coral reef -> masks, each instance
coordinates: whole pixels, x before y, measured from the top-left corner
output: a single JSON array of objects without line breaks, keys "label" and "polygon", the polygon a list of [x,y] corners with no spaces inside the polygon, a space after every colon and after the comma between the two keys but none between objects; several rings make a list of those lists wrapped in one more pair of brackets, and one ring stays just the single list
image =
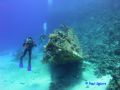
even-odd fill
[{"label": "coral reef", "polygon": [[[115,71],[120,67],[120,21],[120,17],[116,15],[113,14],[108,17],[104,15],[100,17],[100,14],[98,18],[96,15],[96,18],[92,21],[86,21],[85,24],[81,25],[80,30],[81,30],[80,32],[81,36],[80,36],[83,46],[83,51],[85,51],[89,54],[89,58],[85,60],[91,63],[91,65],[94,65],[95,75],[98,75],[96,76],[100,77],[104,75],[109,74],[113,77],[108,87],[108,90],[115,90],[119,90],[118,87],[120,88],[119,84],[120,80],[120,77],[118,77],[120,70]],[[111,86],[113,86],[112,89],[111,88]],[[101,19],[96,19],[99,18]]]},{"label": "coral reef", "polygon": [[120,88],[120,70],[119,72],[120,68],[119,66],[118,68],[114,68],[114,73],[111,73],[112,79],[109,84],[107,88],[107,90],[119,90]]}]

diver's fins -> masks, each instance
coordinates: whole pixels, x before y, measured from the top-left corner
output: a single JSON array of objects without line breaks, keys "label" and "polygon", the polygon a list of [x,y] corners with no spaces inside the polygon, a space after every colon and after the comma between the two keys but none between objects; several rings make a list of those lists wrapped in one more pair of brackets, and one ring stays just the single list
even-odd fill
[{"label": "diver's fins", "polygon": [[23,63],[24,62],[20,61],[19,66],[21,68],[23,68]]},{"label": "diver's fins", "polygon": [[31,65],[28,65],[28,66],[27,70],[30,71],[31,71]]}]

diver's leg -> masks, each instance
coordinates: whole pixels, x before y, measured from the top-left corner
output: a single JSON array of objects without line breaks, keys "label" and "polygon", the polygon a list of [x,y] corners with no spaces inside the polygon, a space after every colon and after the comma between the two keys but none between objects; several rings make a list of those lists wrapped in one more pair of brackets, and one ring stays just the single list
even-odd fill
[{"label": "diver's leg", "polygon": [[22,68],[23,68],[23,59],[27,52],[27,49],[25,49],[23,54],[20,58],[20,60],[19,67]]},{"label": "diver's leg", "polygon": [[29,52],[29,56],[28,65],[28,71],[31,71],[31,60],[32,50],[30,48]]}]

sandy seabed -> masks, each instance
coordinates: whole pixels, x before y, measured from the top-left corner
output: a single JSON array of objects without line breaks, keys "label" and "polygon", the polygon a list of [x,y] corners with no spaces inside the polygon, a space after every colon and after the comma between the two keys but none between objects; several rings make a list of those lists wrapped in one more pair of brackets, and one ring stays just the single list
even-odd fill
[{"label": "sandy seabed", "polygon": [[[42,58],[43,56],[42,51],[39,55],[38,54],[36,58],[32,60],[32,71],[27,71],[27,60],[24,61],[24,68],[19,68],[19,62],[17,60],[13,60],[14,56],[12,55],[12,51],[11,53],[5,53],[0,55],[0,89],[3,90],[49,90],[49,86],[50,86],[51,79],[48,67],[47,65],[41,63]],[[84,79],[79,83],[73,87],[70,87],[70,90],[94,90],[105,90],[111,78],[109,75],[98,78],[94,75],[93,70],[92,68],[88,68],[90,69],[86,69],[82,74]]]}]

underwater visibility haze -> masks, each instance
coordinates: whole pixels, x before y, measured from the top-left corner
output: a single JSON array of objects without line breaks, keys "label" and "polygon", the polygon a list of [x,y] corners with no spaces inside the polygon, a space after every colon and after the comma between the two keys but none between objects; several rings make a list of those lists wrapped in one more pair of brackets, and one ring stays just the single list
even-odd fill
[{"label": "underwater visibility haze", "polygon": [[1,0],[0,3],[0,65],[0,89],[3,90],[94,90],[120,90],[120,0]]}]

